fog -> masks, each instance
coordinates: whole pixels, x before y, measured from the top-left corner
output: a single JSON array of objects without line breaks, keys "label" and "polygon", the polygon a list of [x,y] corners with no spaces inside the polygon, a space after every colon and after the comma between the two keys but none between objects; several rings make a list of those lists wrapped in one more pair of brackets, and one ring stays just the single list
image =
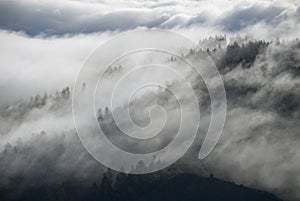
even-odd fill
[{"label": "fog", "polygon": [[[211,113],[209,95],[203,80],[185,68],[182,73],[191,84],[196,93],[201,114],[200,127],[196,140],[183,159],[176,162],[174,166],[201,175],[208,175],[213,173],[216,177],[270,192],[284,199],[299,200],[300,177],[299,122],[300,81],[299,77],[300,55],[299,40],[293,40],[299,36],[300,28],[300,9],[298,1],[164,1],[160,2],[144,1],[42,1],[23,0],[18,2],[14,1],[1,1],[0,6],[0,71],[0,160],[1,187],[9,185],[22,175],[22,186],[31,183],[58,183],[68,180],[90,181],[102,175],[106,168],[98,163],[87,151],[79,140],[72,115],[72,95],[76,78],[87,56],[97,47],[118,34],[132,29],[159,28],[174,31],[192,39],[196,43],[210,36],[226,35],[226,42],[220,46],[211,47],[208,53],[215,61],[225,85],[227,102],[227,117],[221,139],[211,154],[203,160],[198,160],[198,154],[208,127]],[[155,61],[177,69],[183,69],[183,64],[178,60],[153,53],[154,54],[135,54],[116,63],[115,68],[105,73],[103,91],[95,97],[99,104],[96,109],[102,108],[100,124],[108,134],[108,138],[116,145],[135,153],[146,153],[165,146],[170,142],[178,128],[180,105],[190,114],[195,110],[184,88],[184,83],[170,75],[166,76],[152,69],[140,74],[135,83],[148,79],[150,74],[169,88],[179,93],[182,106],[168,90],[155,87],[137,94],[128,104],[122,97],[131,85],[122,84],[116,109],[122,119],[128,109],[134,123],[141,127],[149,125],[151,121],[159,123],[163,115],[158,111],[150,112],[153,105],[160,105],[166,112],[167,121],[159,136],[139,144],[137,140],[124,135],[112,119],[110,110],[105,114],[105,104],[101,103],[101,97],[111,92],[111,84],[117,82],[123,74],[127,66],[137,66]],[[234,39],[240,44],[260,40],[272,41],[260,49],[251,62],[243,60],[233,63],[234,56],[229,57],[232,64],[223,59],[226,55],[226,44],[233,44]],[[201,47],[206,51],[207,47],[200,43],[192,52],[183,49],[183,57],[195,61],[200,57],[197,53]],[[123,119],[120,123],[128,130],[132,129],[132,125]],[[83,87],[83,92],[89,89],[88,85]],[[197,120],[189,119],[191,124]]]}]

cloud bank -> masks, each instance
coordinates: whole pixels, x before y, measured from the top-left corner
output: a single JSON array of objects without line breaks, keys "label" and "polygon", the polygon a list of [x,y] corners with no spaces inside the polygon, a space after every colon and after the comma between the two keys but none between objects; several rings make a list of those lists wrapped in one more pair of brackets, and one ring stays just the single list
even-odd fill
[{"label": "cloud bank", "polygon": [[210,1],[206,0],[202,1],[133,1],[63,1],[44,1],[23,0],[19,1],[1,1],[0,6],[0,28],[15,31],[22,31],[30,35],[57,35],[100,32],[111,31],[123,31],[133,29],[139,27],[171,29],[178,28],[199,27],[202,29],[215,29],[217,34],[219,32],[226,33],[244,33],[271,40],[277,37],[293,38],[298,36],[300,28],[300,7],[296,2],[290,1],[224,1],[218,0]]}]

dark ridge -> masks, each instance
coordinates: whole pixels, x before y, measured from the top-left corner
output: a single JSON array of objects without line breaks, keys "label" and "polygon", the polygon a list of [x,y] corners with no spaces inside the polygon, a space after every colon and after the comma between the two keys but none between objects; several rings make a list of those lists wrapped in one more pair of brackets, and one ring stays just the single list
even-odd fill
[{"label": "dark ridge", "polygon": [[191,201],[195,200],[218,201],[280,201],[276,197],[268,193],[245,187],[241,185],[237,185],[231,182],[222,181],[211,176],[207,178],[185,173],[167,174],[153,173],[145,175],[135,175],[117,174],[114,183],[106,173],[101,181],[88,184],[85,182],[65,182],[59,185],[47,185],[27,186],[22,188],[14,187],[0,189],[0,200],[23,201],[63,201],[67,200],[78,201],[86,200],[91,201],[117,201],[121,200],[140,201],[148,201],[153,200],[160,201],[165,201],[169,200],[176,201],[186,200]]}]

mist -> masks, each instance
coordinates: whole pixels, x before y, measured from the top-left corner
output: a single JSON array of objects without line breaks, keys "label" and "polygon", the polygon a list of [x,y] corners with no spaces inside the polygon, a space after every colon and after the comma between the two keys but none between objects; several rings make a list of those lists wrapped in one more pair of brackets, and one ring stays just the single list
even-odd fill
[{"label": "mist", "polygon": [[[211,113],[209,94],[205,82],[177,58],[155,53],[138,53],[119,60],[104,74],[103,83],[95,95],[96,105],[96,118],[109,140],[120,148],[133,153],[148,153],[166,146],[170,143],[179,129],[180,107],[185,109],[190,125],[198,121],[192,118],[195,108],[192,102],[192,96],[185,91],[184,81],[171,74],[165,75],[154,66],[138,75],[134,82],[129,81],[121,86],[113,110],[102,99],[113,91],[113,87],[130,67],[153,63],[160,63],[180,71],[189,82],[196,93],[200,115],[199,128],[195,142],[183,157],[172,165],[180,170],[203,176],[214,175],[215,177],[272,193],[283,199],[292,200],[300,200],[300,152],[299,148],[300,112],[300,81],[299,77],[300,55],[299,35],[300,31],[300,9],[298,1],[165,1],[159,2],[134,0],[125,2],[97,1],[23,1],[17,2],[13,1],[4,1],[0,3],[0,71],[0,164],[1,188],[14,185],[22,185],[59,184],[66,181],[82,181],[88,185],[96,178],[101,178],[108,169],[94,159],[85,148],[78,135],[74,122],[72,111],[72,97],[76,78],[87,58],[97,47],[121,33],[134,30],[152,28],[173,31],[191,39],[197,45],[191,49],[182,49],[181,57],[198,62],[202,51],[211,57],[219,71],[225,87],[227,102],[227,116],[222,135],[217,145],[209,156],[202,160],[198,160],[198,154],[208,129]],[[131,136],[124,135],[119,126],[130,131],[134,130],[133,123],[143,128],[152,124],[157,125],[166,120],[166,123],[157,136],[141,142]],[[135,95],[130,101],[124,98],[130,89],[150,78],[165,84],[166,88],[152,87]],[[149,132],[141,133],[148,137],[159,128],[154,126]],[[87,92],[90,86],[83,84],[81,95]],[[118,113],[120,122],[116,122],[113,117],[113,113]],[[126,121],[127,111],[130,111],[131,122]],[[178,92],[179,97],[175,97],[168,89]],[[86,128],[87,132],[94,132],[93,128]],[[107,67],[99,63],[100,70]]]}]

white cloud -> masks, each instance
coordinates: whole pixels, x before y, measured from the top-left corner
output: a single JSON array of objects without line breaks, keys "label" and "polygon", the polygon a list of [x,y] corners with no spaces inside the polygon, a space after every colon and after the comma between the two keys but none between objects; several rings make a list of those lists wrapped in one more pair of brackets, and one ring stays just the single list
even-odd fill
[{"label": "white cloud", "polygon": [[[1,94],[0,103],[8,103],[22,97],[26,97],[47,91],[49,92],[53,92],[53,90],[59,90],[66,86],[72,86],[78,72],[84,60],[90,52],[103,42],[108,39],[108,34],[109,33],[71,36],[67,36],[60,38],[49,38],[45,40],[42,38],[32,38],[20,33],[13,33],[2,31],[0,33],[1,52],[0,59],[0,86]],[[110,37],[115,33],[110,33]]]}]

